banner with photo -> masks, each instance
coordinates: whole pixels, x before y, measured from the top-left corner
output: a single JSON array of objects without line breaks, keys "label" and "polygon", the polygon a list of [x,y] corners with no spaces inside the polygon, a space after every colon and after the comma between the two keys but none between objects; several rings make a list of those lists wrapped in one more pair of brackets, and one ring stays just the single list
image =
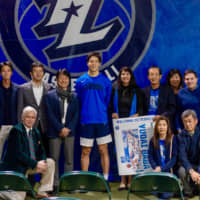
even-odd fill
[{"label": "banner with photo", "polygon": [[132,118],[128,118],[114,119],[113,122],[115,142],[117,154],[117,159],[118,169],[119,175],[131,175],[144,172],[150,171],[152,170],[148,160],[148,152],[149,142],[151,138],[153,135],[153,130],[154,124],[152,120],[154,116],[152,114],[151,116],[147,116]]}]

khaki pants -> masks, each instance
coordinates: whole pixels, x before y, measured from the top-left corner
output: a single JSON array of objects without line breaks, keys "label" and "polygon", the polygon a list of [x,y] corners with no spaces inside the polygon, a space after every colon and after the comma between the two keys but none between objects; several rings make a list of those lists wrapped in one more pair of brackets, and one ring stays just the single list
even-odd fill
[{"label": "khaki pants", "polygon": [[[53,189],[54,176],[55,168],[55,162],[51,159],[49,158],[45,161],[47,161],[47,170],[43,173],[41,178],[40,183],[41,184],[38,190],[38,194],[41,194],[48,191],[52,191]],[[24,200],[26,196],[26,192],[19,192],[11,191],[7,192],[2,191],[4,192],[0,192],[0,199],[9,200]],[[35,168],[34,170],[30,169],[26,171],[26,177],[30,174],[35,174],[36,172]]]},{"label": "khaki pants", "polygon": [[13,126],[11,125],[2,125],[0,131],[0,161],[2,156],[2,155],[5,142],[9,134],[11,129]]}]

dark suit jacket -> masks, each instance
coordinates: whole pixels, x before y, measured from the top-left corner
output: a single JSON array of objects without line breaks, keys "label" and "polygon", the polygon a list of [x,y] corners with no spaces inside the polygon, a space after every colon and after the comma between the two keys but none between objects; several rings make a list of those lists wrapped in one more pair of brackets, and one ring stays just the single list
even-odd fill
[{"label": "dark suit jacket", "polygon": [[46,160],[46,156],[40,136],[38,129],[33,128],[33,136],[34,146],[36,157],[37,160],[33,160],[30,155],[29,144],[29,143],[26,131],[24,125],[20,123],[16,125],[11,129],[8,139],[7,148],[3,160],[2,164],[1,169],[6,170],[10,170],[15,171],[26,174],[27,169],[31,168],[33,169],[37,166],[37,161],[42,160]]},{"label": "dark suit jacket", "polygon": [[[158,106],[157,111],[158,115],[163,115],[167,117],[171,120],[175,114],[176,108],[176,101],[175,96],[172,90],[169,86],[165,85],[160,85],[159,95],[158,102]],[[145,113],[148,114],[148,110],[150,101],[151,90],[151,86],[150,86],[143,88],[143,89],[145,97],[144,102],[145,100]]]},{"label": "dark suit jacket", "polygon": [[[11,102],[11,117],[10,115],[12,123],[11,125],[15,125],[17,122],[17,95],[18,85],[17,85],[13,83],[12,84]],[[3,95],[3,90],[0,86],[0,111],[1,109],[0,116],[0,126],[2,125],[2,121],[3,115],[2,110],[5,104],[5,101]]]},{"label": "dark suit jacket", "polygon": [[47,129],[47,121],[45,113],[44,98],[43,98],[46,93],[47,93],[50,88],[51,90],[51,85],[44,83],[43,84],[43,93],[40,105],[37,105],[36,99],[35,99],[33,91],[33,84],[30,80],[30,82],[24,84],[19,87],[18,95],[18,99],[17,114],[18,122],[21,122],[21,115],[23,108],[27,106],[31,106],[35,108],[37,111],[37,119],[35,123],[35,127],[38,127],[39,119],[40,121],[40,122],[43,134],[44,133],[46,133]]},{"label": "dark suit jacket", "polygon": [[49,124],[48,122],[48,127],[47,136],[50,138],[55,138],[60,136],[58,135],[62,128],[66,127],[67,128],[71,129],[69,136],[74,136],[75,134],[75,130],[78,122],[79,116],[79,104],[78,99],[75,94],[72,95],[72,99],[70,103],[68,105],[66,117],[66,121],[65,125],[63,125],[61,119],[62,121],[60,102],[59,98],[55,89],[50,91],[46,94],[44,98],[46,107],[47,117]]},{"label": "dark suit jacket", "polygon": [[195,132],[191,138],[191,136],[184,128],[181,133],[179,133],[177,137],[178,137],[179,147],[178,145],[179,151],[179,159],[181,163],[181,164],[187,171],[192,168],[193,168],[193,165],[198,167],[198,171],[200,174],[200,129],[197,127],[196,126]]},{"label": "dark suit jacket", "polygon": [[153,139],[150,140],[148,154],[150,164],[153,169],[154,169],[158,166],[160,166],[162,172],[170,172],[170,168],[173,168],[176,162],[178,153],[177,143],[177,139],[175,135],[173,138],[172,146],[172,150],[171,159],[170,158],[170,144],[166,147],[165,152],[165,166],[161,166],[161,161],[160,146],[156,149],[153,144]]}]

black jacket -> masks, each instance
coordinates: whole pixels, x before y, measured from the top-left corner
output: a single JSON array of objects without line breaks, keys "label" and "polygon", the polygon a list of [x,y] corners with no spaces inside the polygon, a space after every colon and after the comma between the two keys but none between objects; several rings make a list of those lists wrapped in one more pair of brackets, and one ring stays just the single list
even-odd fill
[{"label": "black jacket", "polygon": [[[167,117],[172,121],[174,114],[175,116],[176,106],[176,101],[175,96],[172,90],[169,86],[165,85],[160,85],[159,90],[158,106],[157,111],[158,115],[163,115]],[[145,114],[148,114],[149,105],[150,101],[151,90],[151,86],[146,86],[148,87],[143,88],[144,96],[145,110]]]}]

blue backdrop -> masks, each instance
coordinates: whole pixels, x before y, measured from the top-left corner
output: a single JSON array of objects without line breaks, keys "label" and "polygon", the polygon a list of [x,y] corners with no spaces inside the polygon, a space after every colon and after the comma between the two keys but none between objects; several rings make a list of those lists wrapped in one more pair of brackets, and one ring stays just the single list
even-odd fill
[{"label": "blue backdrop", "polygon": [[[148,67],[153,64],[157,65],[162,69],[164,76],[172,68],[179,68],[182,72],[188,68],[192,68],[198,72],[199,66],[199,59],[198,52],[200,45],[200,14],[199,16],[200,2],[197,0],[173,0],[158,1],[160,0],[150,1],[140,0],[140,6],[137,0],[133,1],[106,1],[98,0],[100,7],[97,14],[94,8],[88,12],[92,13],[97,16],[95,21],[97,28],[102,22],[105,27],[107,21],[117,17],[121,23],[110,35],[111,39],[113,34],[116,36],[119,30],[118,38],[111,41],[112,45],[109,44],[107,47],[95,48],[95,45],[99,46],[99,42],[88,49],[94,50],[98,50],[102,52],[104,60],[104,70],[118,61],[117,70],[124,64],[132,66],[139,85],[144,86],[148,84],[146,77],[146,72]],[[18,1],[10,0],[6,1],[0,0],[0,10],[1,14],[0,27],[1,34],[0,47],[0,61],[11,60],[15,66],[15,72],[13,76],[13,82],[22,83],[30,78],[28,74],[30,62],[33,60],[39,60],[44,63],[49,73],[55,73],[55,69],[65,67],[75,74],[73,76],[78,76],[87,70],[85,63],[86,54],[88,53],[87,47],[82,46],[81,49],[87,53],[79,52],[71,58],[64,55],[58,59],[51,59],[41,53],[41,52],[48,44],[52,43],[54,37],[50,33],[50,37],[40,36],[35,30],[33,31],[34,24],[40,24],[47,12],[47,7],[41,3],[46,1],[40,1],[24,0]],[[137,34],[137,26],[147,33],[146,38],[141,38],[137,35],[138,38],[134,41],[130,39],[131,35]],[[137,55],[131,45],[138,49],[143,48]],[[96,29],[86,27],[86,32],[91,32]],[[85,24],[94,21],[93,17],[90,21],[85,17]],[[130,42],[127,52],[120,49],[127,47]],[[53,28],[57,29],[57,33],[63,26]],[[25,61],[29,53],[30,61]],[[24,54],[20,53],[21,49],[26,50]],[[146,6],[147,2],[151,2],[151,5]],[[148,14],[144,18],[145,10]],[[146,22],[148,29],[144,28]],[[51,32],[52,26],[47,30]],[[18,47],[16,40],[20,41]],[[69,51],[73,54],[73,48]],[[133,60],[129,57],[137,57]],[[27,55],[21,58],[20,55]],[[52,34],[56,34],[55,29]],[[142,51],[145,47],[147,51]],[[84,1],[81,6],[84,7]],[[134,28],[131,34],[131,28]],[[108,36],[106,39],[111,40]],[[135,18],[139,18],[138,22]],[[132,20],[134,24],[130,24]],[[18,33],[15,38],[16,31]],[[124,55],[119,59],[120,55]],[[52,79],[48,79],[50,83]],[[73,2],[76,6],[76,1]],[[152,34],[147,31],[152,31]],[[49,0],[45,2],[52,2]],[[69,5],[62,5],[66,7]],[[67,1],[70,3],[73,1]],[[120,25],[125,27],[124,29]],[[120,51],[120,54],[116,54]]]}]

